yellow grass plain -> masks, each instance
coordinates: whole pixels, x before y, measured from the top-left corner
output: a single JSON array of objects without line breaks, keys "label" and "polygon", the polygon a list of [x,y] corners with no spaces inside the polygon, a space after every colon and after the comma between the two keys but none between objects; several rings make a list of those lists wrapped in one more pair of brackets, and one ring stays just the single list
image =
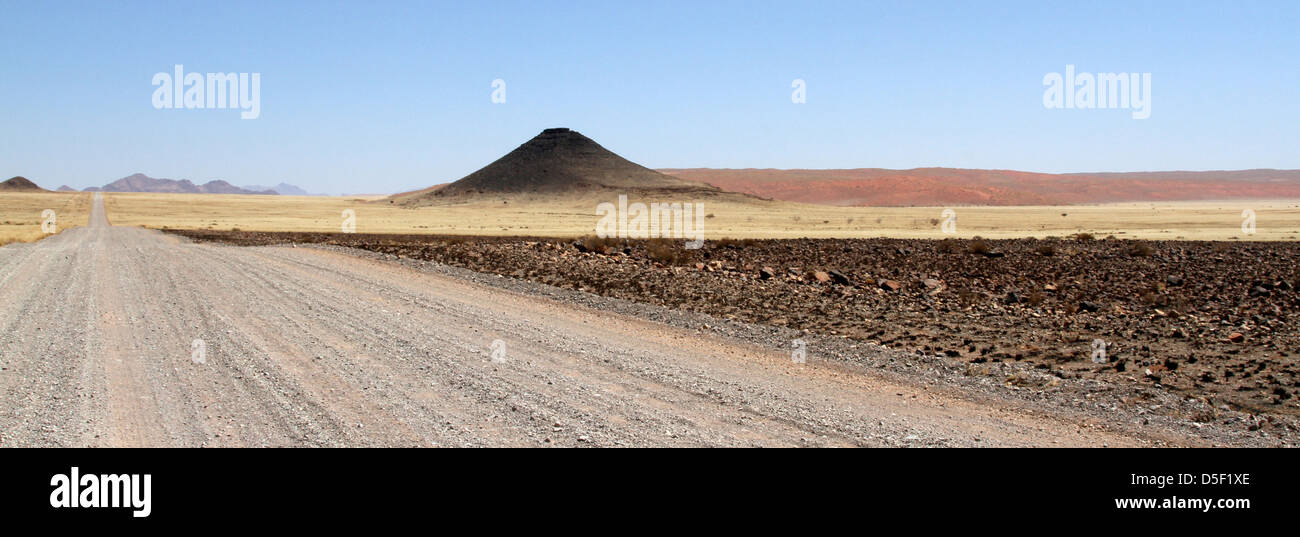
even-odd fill
[{"label": "yellow grass plain", "polygon": [[[1064,206],[985,207],[838,207],[728,198],[702,200],[704,238],[709,239],[732,238],[843,238],[866,237],[928,238],[983,236],[987,238],[1062,237],[1082,233],[1123,238],[1209,240],[1300,240],[1300,200],[1128,203]],[[378,197],[322,197],[120,193],[106,193],[107,213],[113,224],[157,228],[274,231],[340,232],[346,209],[354,212],[356,233],[411,233],[415,234],[572,237],[595,234],[596,204],[617,199],[588,198],[574,200],[504,198],[404,209]],[[956,215],[956,234],[943,233],[943,209],[952,209]],[[1243,230],[1243,210],[1255,212],[1255,234]],[[689,202],[693,199],[635,199],[630,202]]]},{"label": "yellow grass plain", "polygon": [[16,242],[31,242],[48,236],[42,230],[42,213],[47,209],[55,211],[56,231],[87,225],[93,194],[81,192],[0,192],[0,245]]}]

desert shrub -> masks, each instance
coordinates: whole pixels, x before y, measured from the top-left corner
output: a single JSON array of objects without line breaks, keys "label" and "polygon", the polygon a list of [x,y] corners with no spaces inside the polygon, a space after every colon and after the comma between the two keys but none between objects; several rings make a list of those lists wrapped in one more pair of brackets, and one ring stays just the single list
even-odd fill
[{"label": "desert shrub", "polygon": [[937,243],[937,251],[941,253],[958,253],[961,249],[957,240],[949,238],[945,238]]},{"label": "desert shrub", "polygon": [[1079,241],[1091,241],[1095,240],[1095,236],[1090,233],[1079,233],[1074,236],[1074,238]]},{"label": "desert shrub", "polygon": [[1029,304],[1033,306],[1040,306],[1045,299],[1045,295],[1040,291],[1034,291],[1029,295],[1027,299]]},{"label": "desert shrub", "polygon": [[652,260],[667,265],[674,265],[680,263],[684,257],[683,252],[683,248],[681,244],[667,240],[651,240],[647,245],[647,255]]},{"label": "desert shrub", "polygon": [[618,239],[611,237],[602,238],[597,236],[587,236],[580,243],[587,249],[591,251],[603,251],[607,248],[613,248],[619,245],[620,241]]},{"label": "desert shrub", "polygon": [[940,224],[941,220],[937,218],[931,218],[929,221],[932,227],[934,226],[938,226]]},{"label": "desert shrub", "polygon": [[1154,249],[1150,244],[1143,242],[1137,242],[1130,247],[1128,252],[1130,256],[1141,257],[1149,257],[1154,255]]},{"label": "desert shrub", "polygon": [[706,243],[712,248],[724,248],[740,250],[753,245],[757,242],[753,239],[737,239],[724,237],[720,239],[710,241]]},{"label": "desert shrub", "polygon": [[991,245],[983,239],[979,237],[975,237],[968,245],[968,251],[973,254],[987,254],[992,251]]}]

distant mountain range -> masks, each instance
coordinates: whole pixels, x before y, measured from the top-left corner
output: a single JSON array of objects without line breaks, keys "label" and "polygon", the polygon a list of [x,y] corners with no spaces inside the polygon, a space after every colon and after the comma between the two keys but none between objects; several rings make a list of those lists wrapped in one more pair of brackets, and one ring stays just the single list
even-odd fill
[{"label": "distant mountain range", "polygon": [[[150,177],[141,173],[137,173],[111,182],[101,187],[89,187],[82,190],[88,192],[138,192],[163,193],[228,194],[279,195],[307,196],[314,195],[294,185],[283,183],[270,187],[254,185],[239,187],[222,180],[214,180],[200,185],[188,180],[179,180]],[[18,176],[0,183],[0,190],[17,191],[40,191],[45,190],[24,177]],[[76,192],[74,188],[64,185],[57,188],[58,192]]]},{"label": "distant mountain range", "polygon": [[278,194],[282,195],[301,196],[309,196],[324,195],[310,193],[300,187],[282,182],[274,187],[270,187],[258,185],[247,185],[243,186],[244,189],[258,192],[265,191],[273,191]]},{"label": "distant mountain range", "polygon": [[1021,171],[938,168],[899,170],[873,168],[808,170],[804,169],[696,169],[662,169],[658,171],[687,180],[702,182],[728,191],[745,193],[772,199],[804,203],[849,206],[1016,205],[1048,205],[1126,202],[1250,199],[1300,199],[1300,170],[1177,171],[1155,172],[1047,174]]},{"label": "distant mountain range", "polygon": [[278,194],[273,189],[253,190],[237,187],[223,180],[213,180],[198,186],[187,179],[179,180],[160,178],[153,178],[140,173],[132,175],[119,179],[101,187],[91,187],[83,190],[87,191],[122,192],[181,193],[210,194],[251,194],[274,195]]}]

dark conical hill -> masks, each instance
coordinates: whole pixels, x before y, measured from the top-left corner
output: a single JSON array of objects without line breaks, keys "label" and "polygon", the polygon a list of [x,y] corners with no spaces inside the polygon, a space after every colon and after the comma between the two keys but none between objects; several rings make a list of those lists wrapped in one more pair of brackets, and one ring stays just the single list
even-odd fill
[{"label": "dark conical hill", "polygon": [[652,170],[629,161],[606,149],[584,135],[566,128],[547,129],[501,158],[455,182],[443,186],[395,196],[398,201],[417,204],[435,198],[466,197],[481,194],[497,195],[502,194],[575,195],[615,192],[643,193],[647,191],[716,193],[718,189],[708,185],[684,180]]}]

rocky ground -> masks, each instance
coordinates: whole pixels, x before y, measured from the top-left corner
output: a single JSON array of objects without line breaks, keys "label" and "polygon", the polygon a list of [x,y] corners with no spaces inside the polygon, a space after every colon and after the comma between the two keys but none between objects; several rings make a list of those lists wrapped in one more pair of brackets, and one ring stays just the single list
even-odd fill
[{"label": "rocky ground", "polygon": [[[0,247],[0,447],[111,446],[567,446],[822,446],[995,447],[1294,446],[1300,443],[1300,425],[1291,417],[1245,413],[1146,386],[1061,377],[1015,362],[979,364],[979,370],[938,353],[906,352],[853,339],[764,324],[749,323],[428,261],[335,245],[238,247],[196,242],[136,227],[111,226],[98,194],[88,224],[34,243]],[[578,267],[573,274],[637,266],[636,254],[579,252],[573,244],[502,241],[486,250],[521,263],[550,258]],[[676,245],[653,244],[645,254],[670,262]],[[674,269],[650,265],[648,281],[668,280]],[[684,274],[724,278],[706,269],[676,267]],[[485,254],[471,249],[457,254],[480,263]]]},{"label": "rocky ground", "polygon": [[1295,322],[1300,299],[1300,248],[1295,243],[1136,241],[1082,238],[1063,240],[780,240],[712,241],[696,251],[671,242],[344,234],[172,231],[192,238],[239,244],[319,243],[353,247],[410,259],[423,260],[747,322],[778,326],[947,357],[975,377],[999,370],[1000,363],[1027,363],[1044,375],[1024,378],[1023,383],[1042,384],[1058,379],[1091,379],[1138,386],[1208,403],[1207,409],[1293,417],[1300,414],[1299,334]]}]

